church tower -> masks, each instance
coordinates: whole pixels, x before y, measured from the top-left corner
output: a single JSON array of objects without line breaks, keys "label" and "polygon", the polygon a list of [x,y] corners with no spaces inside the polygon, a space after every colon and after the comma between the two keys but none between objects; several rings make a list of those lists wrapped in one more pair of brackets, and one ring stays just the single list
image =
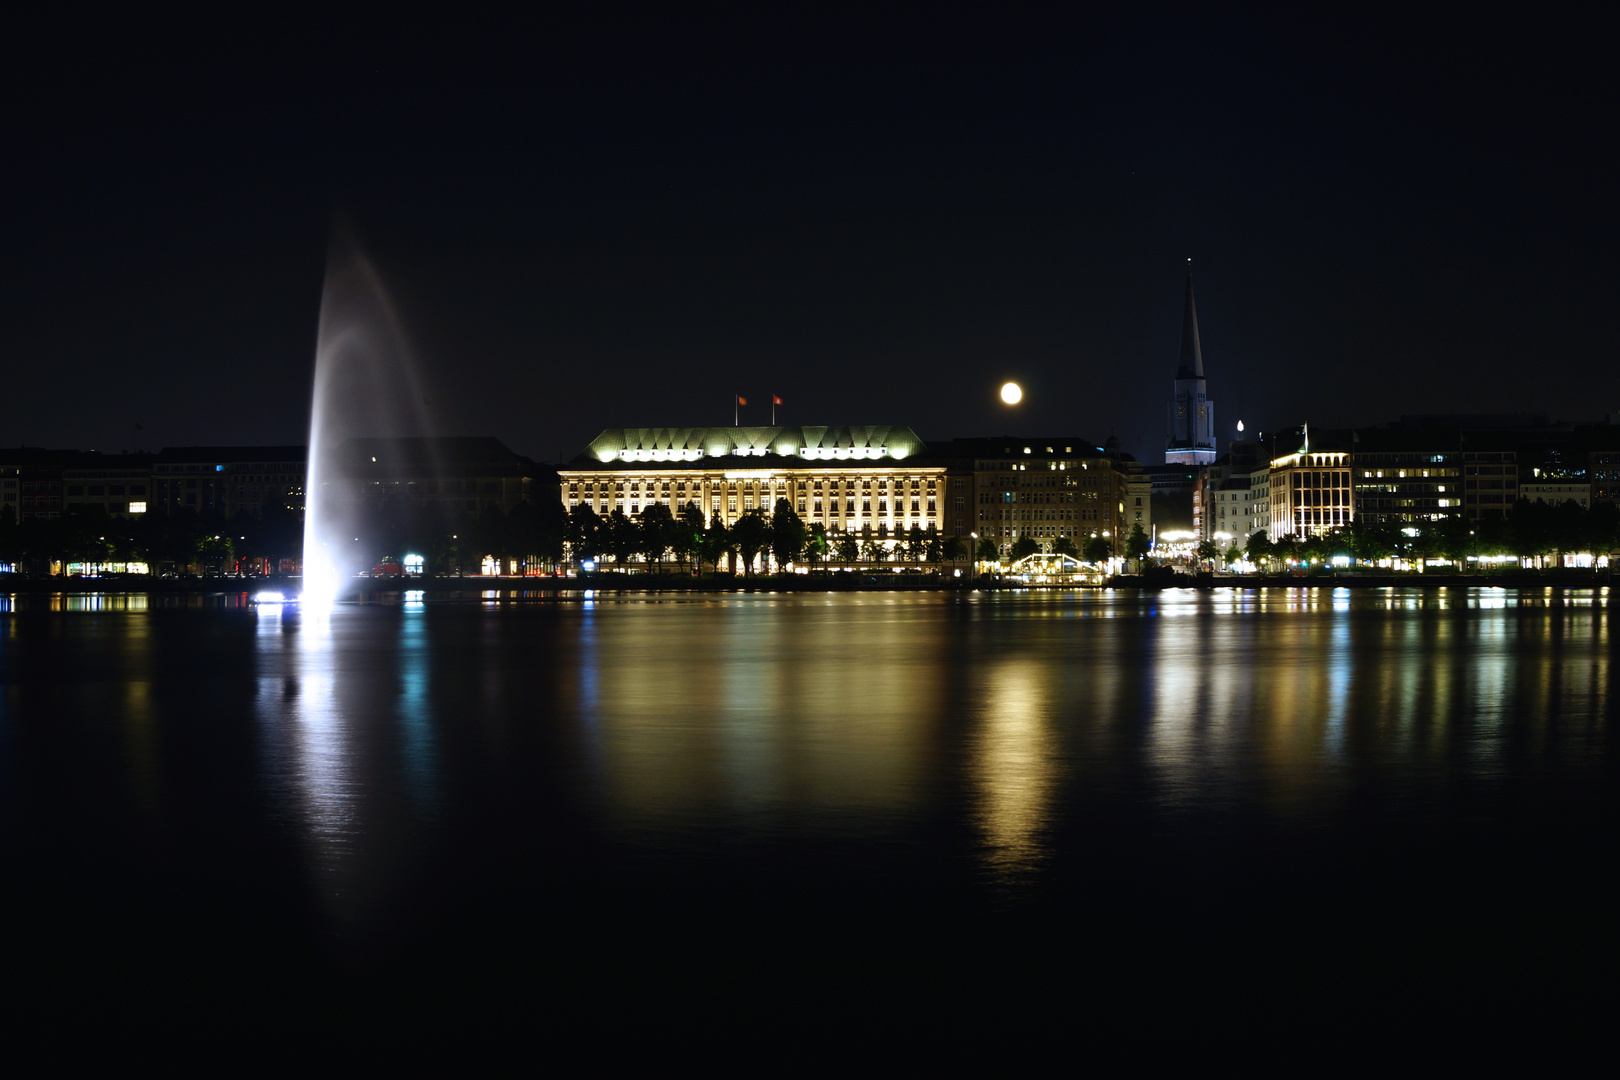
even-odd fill
[{"label": "church tower", "polygon": [[1217,456],[1214,432],[1213,402],[1208,400],[1195,308],[1190,262],[1189,258],[1186,283],[1184,319],[1178,368],[1174,383],[1173,398],[1169,405],[1169,434],[1165,456],[1166,464],[1205,464],[1214,462]]}]

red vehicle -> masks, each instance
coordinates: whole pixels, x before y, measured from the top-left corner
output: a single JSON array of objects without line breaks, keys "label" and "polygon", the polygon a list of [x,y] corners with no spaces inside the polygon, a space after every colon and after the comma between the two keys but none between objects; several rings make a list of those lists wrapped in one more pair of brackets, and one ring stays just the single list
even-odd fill
[{"label": "red vehicle", "polygon": [[404,569],[400,562],[388,559],[384,559],[381,563],[372,566],[370,577],[377,578],[392,577],[396,578],[404,576]]}]

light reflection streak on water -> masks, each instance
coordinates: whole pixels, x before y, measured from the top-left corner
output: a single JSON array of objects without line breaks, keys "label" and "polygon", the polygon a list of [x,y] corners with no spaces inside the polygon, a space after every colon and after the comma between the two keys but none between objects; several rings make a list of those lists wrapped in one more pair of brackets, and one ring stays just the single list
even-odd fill
[{"label": "light reflection streak on water", "polygon": [[1051,669],[1035,661],[1011,657],[996,661],[983,680],[983,696],[977,703],[978,728],[970,748],[970,770],[978,797],[976,818],[985,844],[984,859],[993,879],[1015,885],[1038,869],[1046,854],[1043,839],[1056,766],[1054,741],[1052,736],[1048,679]]},{"label": "light reflection streak on water", "polygon": [[779,650],[779,619],[746,617],[756,613],[747,609],[721,624],[718,650],[729,659],[719,667],[716,735],[727,802],[737,811],[748,812],[765,808],[779,798],[783,783],[784,753],[781,717],[765,704],[776,699],[772,659]]},{"label": "light reflection streak on water", "polygon": [[129,765],[132,795],[141,812],[154,819],[160,811],[161,764],[157,714],[152,695],[151,668],[151,629],[148,621],[143,618],[128,621],[122,626],[118,639],[123,669],[124,695],[120,711],[125,735],[125,752]]},{"label": "light reflection streak on water", "polygon": [[[1196,797],[1200,788],[1201,755],[1199,729],[1204,718],[1201,678],[1204,666],[1204,624],[1201,620],[1172,618],[1158,621],[1154,642],[1153,666],[1150,677],[1152,710],[1144,749],[1148,763],[1156,775],[1156,791],[1160,802],[1168,806],[1184,805]],[[1169,610],[1181,614],[1195,614],[1176,604]]]},{"label": "light reflection streak on water", "polygon": [[399,715],[405,775],[410,794],[422,809],[437,807],[438,799],[438,758],[430,691],[431,658],[421,594],[417,593],[417,599],[406,603],[399,638],[398,660],[400,673]]},{"label": "light reflection streak on water", "polygon": [[266,745],[270,788],[302,826],[311,849],[320,894],[333,913],[344,919],[356,916],[352,880],[361,833],[357,818],[357,785],[353,776],[353,757],[338,696],[332,620],[342,615],[329,608],[305,608],[293,624],[279,604],[259,607],[260,672],[256,709]]},{"label": "light reflection streak on water", "polygon": [[1350,598],[1348,589],[1337,589],[1334,594],[1330,638],[1326,658],[1326,716],[1323,754],[1337,762],[1342,755],[1350,698],[1353,664],[1351,634]]}]

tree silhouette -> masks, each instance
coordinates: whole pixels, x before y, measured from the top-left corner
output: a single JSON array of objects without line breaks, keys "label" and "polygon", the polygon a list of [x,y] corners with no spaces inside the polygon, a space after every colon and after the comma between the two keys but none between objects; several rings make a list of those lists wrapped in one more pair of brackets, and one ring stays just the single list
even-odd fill
[{"label": "tree silhouette", "polygon": [[730,528],[731,538],[743,560],[745,574],[752,575],[754,571],[754,563],[760,551],[768,546],[771,536],[769,523],[761,509],[749,509]]},{"label": "tree silhouette", "polygon": [[809,529],[805,546],[806,556],[812,565],[825,562],[829,552],[829,545],[825,525],[820,522],[813,522]]},{"label": "tree silhouette", "polygon": [[652,502],[638,516],[637,523],[638,539],[637,548],[644,556],[650,566],[658,566],[675,541],[676,521],[668,506],[661,502]]},{"label": "tree silhouette", "polygon": [[631,557],[639,548],[640,534],[635,524],[622,510],[614,509],[609,515],[605,524],[604,547],[614,559],[618,568],[623,569],[628,563]]},{"label": "tree silhouette", "polygon": [[1139,572],[1142,564],[1147,557],[1151,549],[1151,542],[1140,523],[1136,523],[1126,541],[1126,554],[1136,565]]},{"label": "tree silhouette", "polygon": [[704,516],[702,510],[695,501],[687,501],[677,517],[677,523],[672,544],[676,556],[684,561],[695,558],[701,549],[704,530]]},{"label": "tree silhouette", "polygon": [[571,508],[564,529],[564,537],[571,557],[576,564],[598,557],[603,553],[603,522],[599,515],[588,505],[581,503]]},{"label": "tree silhouette", "polygon": [[702,559],[711,563],[718,574],[720,560],[735,547],[731,532],[717,512],[703,532],[700,550]]},{"label": "tree silhouette", "polygon": [[796,561],[804,549],[808,536],[808,530],[787,499],[779,498],[775,504],[770,522],[770,544],[778,569],[782,570],[789,564]]}]

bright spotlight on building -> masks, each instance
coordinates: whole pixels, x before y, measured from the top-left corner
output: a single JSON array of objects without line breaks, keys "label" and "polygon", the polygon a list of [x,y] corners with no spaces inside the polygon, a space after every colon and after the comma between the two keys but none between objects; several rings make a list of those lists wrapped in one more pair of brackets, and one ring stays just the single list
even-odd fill
[{"label": "bright spotlight on building", "polygon": [[1023,395],[1022,389],[1017,383],[1009,381],[1001,387],[1000,396],[1003,402],[1010,405],[1019,403]]}]

